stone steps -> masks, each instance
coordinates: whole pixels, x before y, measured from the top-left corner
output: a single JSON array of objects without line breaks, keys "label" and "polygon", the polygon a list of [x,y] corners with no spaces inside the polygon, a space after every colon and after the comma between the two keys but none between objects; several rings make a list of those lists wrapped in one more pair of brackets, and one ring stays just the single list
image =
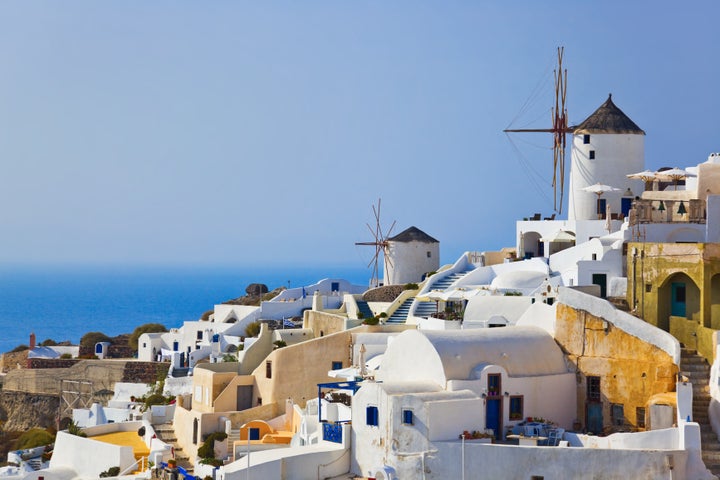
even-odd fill
[{"label": "stone steps", "polygon": [[709,407],[710,403],[709,384],[710,368],[706,360],[691,349],[683,348],[681,354],[681,375],[685,376],[692,383],[693,393],[693,420],[700,425],[701,433],[702,459],[707,469],[715,475],[720,474],[720,442],[717,435],[712,429],[709,422]]}]

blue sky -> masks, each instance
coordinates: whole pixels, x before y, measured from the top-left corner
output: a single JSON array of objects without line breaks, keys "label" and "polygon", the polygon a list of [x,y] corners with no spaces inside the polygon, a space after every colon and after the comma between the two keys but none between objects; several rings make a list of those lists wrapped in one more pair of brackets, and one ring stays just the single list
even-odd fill
[{"label": "blue sky", "polygon": [[365,2],[3,1],[0,11],[0,263],[302,265],[321,264],[365,265],[373,252],[353,244],[371,239],[365,224],[373,221],[371,206],[381,196],[384,225],[397,221],[395,233],[414,225],[441,241],[442,263],[451,263],[465,250],[490,250],[513,244],[514,220],[538,211],[552,213],[550,136],[506,136],[503,132],[531,97],[533,106],[512,125],[542,127],[549,124],[556,46],[565,45],[570,124],[581,122],[612,93],[615,103],[646,131],[646,167],[695,165],[720,148],[718,129],[720,62],[717,2],[460,2]]}]

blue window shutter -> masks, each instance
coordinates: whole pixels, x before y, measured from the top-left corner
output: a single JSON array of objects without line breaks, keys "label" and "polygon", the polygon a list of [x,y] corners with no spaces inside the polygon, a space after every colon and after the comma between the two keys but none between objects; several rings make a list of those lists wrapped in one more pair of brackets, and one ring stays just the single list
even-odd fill
[{"label": "blue window shutter", "polygon": [[373,406],[368,406],[366,410],[366,423],[367,425],[376,426],[378,425],[378,411],[377,407]]},{"label": "blue window shutter", "polygon": [[411,410],[403,410],[403,423],[406,424],[413,424],[413,411]]}]

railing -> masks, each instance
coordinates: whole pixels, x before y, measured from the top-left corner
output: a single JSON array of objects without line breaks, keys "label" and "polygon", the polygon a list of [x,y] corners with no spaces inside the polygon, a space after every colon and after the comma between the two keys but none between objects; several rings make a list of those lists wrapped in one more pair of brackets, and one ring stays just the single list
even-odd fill
[{"label": "railing", "polygon": [[706,223],[706,201],[698,199],[683,200],[671,199],[656,200],[644,199],[633,201],[633,207],[629,213],[629,223],[631,226],[639,224],[650,223],[695,223],[702,224]]},{"label": "railing", "polygon": [[323,422],[323,440],[324,440],[336,443],[342,443],[342,424],[338,423],[333,423]]},{"label": "railing", "polygon": [[[193,476],[193,475],[188,473],[186,469],[180,466],[176,466],[175,468],[179,474],[182,474],[184,479],[187,480],[197,480],[197,477]],[[168,464],[165,462],[161,462],[160,465],[161,468],[164,472],[169,473]],[[167,478],[169,478],[173,475],[171,475]]]}]

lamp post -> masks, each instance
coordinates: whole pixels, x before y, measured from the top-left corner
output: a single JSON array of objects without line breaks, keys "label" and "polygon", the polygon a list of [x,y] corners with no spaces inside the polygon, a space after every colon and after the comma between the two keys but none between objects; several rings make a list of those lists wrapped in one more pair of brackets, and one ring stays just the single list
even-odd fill
[{"label": "lamp post", "polygon": [[461,436],[462,440],[461,445],[461,480],[465,480],[465,435],[464,432]]}]

